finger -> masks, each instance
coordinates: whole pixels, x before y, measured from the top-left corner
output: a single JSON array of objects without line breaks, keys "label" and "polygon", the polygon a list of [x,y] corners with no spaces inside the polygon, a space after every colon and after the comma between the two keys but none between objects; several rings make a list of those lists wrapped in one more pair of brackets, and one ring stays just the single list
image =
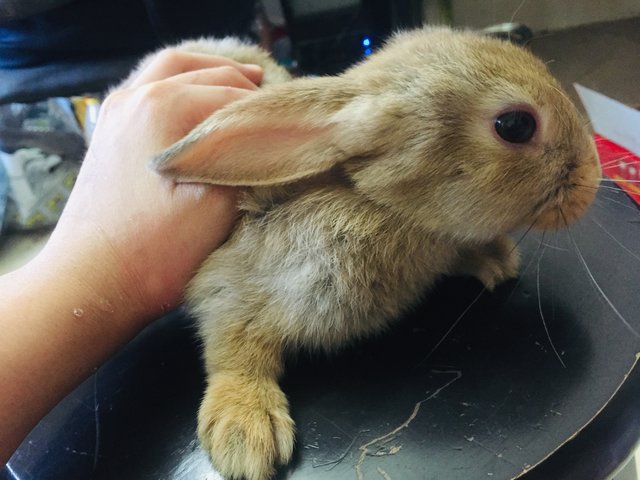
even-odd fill
[{"label": "finger", "polygon": [[[172,123],[168,140],[172,143],[176,141],[213,113],[228,104],[251,94],[249,89],[221,86],[184,85],[175,95],[170,105],[166,104],[168,111],[165,115],[172,115],[181,121]],[[177,109],[186,109],[179,113]]]},{"label": "finger", "polygon": [[169,78],[168,81],[194,85],[227,86],[238,88],[243,88],[249,90],[256,90],[257,86],[235,67],[229,66],[221,66],[182,73]]},{"label": "finger", "polygon": [[164,79],[190,71],[223,66],[230,66],[236,68],[255,84],[259,84],[262,78],[262,69],[257,66],[243,64],[227,58],[204,54],[181,51],[176,49],[168,49],[160,52],[149,60],[148,64],[143,66],[140,72],[127,87],[136,87],[148,83]]}]

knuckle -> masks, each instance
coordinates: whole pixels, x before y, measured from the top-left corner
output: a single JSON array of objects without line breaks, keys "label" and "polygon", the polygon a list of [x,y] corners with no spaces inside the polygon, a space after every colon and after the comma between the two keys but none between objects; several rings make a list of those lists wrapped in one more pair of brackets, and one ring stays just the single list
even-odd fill
[{"label": "knuckle", "polygon": [[228,103],[237,100],[245,96],[250,92],[247,90],[238,88],[230,86],[225,86],[222,91],[222,95],[225,103]]},{"label": "knuckle", "polygon": [[119,107],[125,100],[128,94],[125,90],[114,90],[107,95],[101,103],[100,110],[104,112],[111,111]]},{"label": "knuckle", "polygon": [[170,100],[175,92],[172,85],[168,82],[164,81],[157,81],[138,87],[135,93],[135,99],[134,101],[136,110],[142,114],[159,115],[165,111]]},{"label": "knuckle", "polygon": [[157,54],[154,60],[154,63],[163,65],[164,64],[176,64],[181,62],[184,57],[184,53],[174,47],[170,47],[162,50]]},{"label": "knuckle", "polygon": [[241,72],[236,68],[230,65],[220,66],[219,69],[220,75],[222,80],[226,83],[232,86],[248,88],[252,85],[252,82]]},{"label": "knuckle", "polygon": [[155,102],[164,98],[170,93],[169,90],[171,86],[168,82],[164,81],[156,81],[141,86],[139,89],[139,94],[141,98],[148,102]]},{"label": "knuckle", "polygon": [[223,65],[216,67],[216,70],[221,77],[225,79],[236,79],[239,73],[237,69],[232,66],[228,65]]},{"label": "knuckle", "polygon": [[238,75],[239,71],[234,67],[230,65],[222,65],[218,67],[219,71],[229,75]]}]

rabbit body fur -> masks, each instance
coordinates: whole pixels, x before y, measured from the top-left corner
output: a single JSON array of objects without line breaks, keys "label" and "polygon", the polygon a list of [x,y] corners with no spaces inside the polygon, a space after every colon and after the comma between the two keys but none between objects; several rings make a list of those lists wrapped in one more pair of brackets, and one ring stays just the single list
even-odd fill
[{"label": "rabbit body fur", "polygon": [[[181,141],[153,160],[154,169],[179,181],[198,181],[242,187],[240,220],[229,240],[206,260],[186,291],[188,303],[199,323],[209,381],[199,413],[199,436],[217,468],[225,477],[264,480],[272,476],[276,465],[288,462],[294,448],[294,426],[285,396],[278,385],[286,353],[303,347],[330,351],[358,338],[384,330],[423,295],[441,275],[464,274],[477,276],[489,289],[517,274],[518,254],[507,233],[517,227],[557,227],[580,216],[592,200],[599,173],[593,145],[572,105],[540,61],[524,50],[504,42],[446,29],[424,29],[397,35],[382,51],[337,77],[292,79],[261,50],[231,39],[188,42],[176,48],[227,56],[243,62],[258,63],[266,70],[263,89],[215,113]],[[535,112],[539,130],[528,145],[506,145],[491,131],[498,112],[520,105]],[[578,190],[576,183],[593,187]]]}]

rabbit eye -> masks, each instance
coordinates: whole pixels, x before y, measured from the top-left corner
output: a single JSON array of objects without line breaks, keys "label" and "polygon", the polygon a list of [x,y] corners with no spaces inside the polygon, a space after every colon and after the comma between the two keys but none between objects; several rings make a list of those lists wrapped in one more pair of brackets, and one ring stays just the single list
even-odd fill
[{"label": "rabbit eye", "polygon": [[517,110],[504,113],[498,116],[495,121],[495,129],[497,133],[501,138],[510,143],[524,143],[530,140],[533,136],[536,130],[536,121],[531,113],[524,111]]}]

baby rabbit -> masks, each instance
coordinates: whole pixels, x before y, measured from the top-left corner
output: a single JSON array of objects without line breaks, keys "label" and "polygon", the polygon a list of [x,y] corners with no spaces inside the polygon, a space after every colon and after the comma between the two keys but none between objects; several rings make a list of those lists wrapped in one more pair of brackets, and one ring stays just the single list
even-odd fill
[{"label": "baby rabbit", "polygon": [[350,341],[386,329],[442,275],[469,274],[477,277],[488,289],[517,274],[518,255],[507,233],[520,227],[558,228],[577,219],[593,200],[600,173],[594,144],[569,100],[541,62],[525,50],[506,42],[443,28],[428,28],[397,34],[382,50],[337,77],[291,79],[261,51],[233,40],[188,42],[177,48],[228,55],[236,60],[261,64],[266,70],[264,88],[218,111],[151,162],[156,171],[179,182],[201,182],[242,187],[241,217],[230,239],[206,260],[186,291],[187,301],[199,324],[209,382],[199,412],[199,436],[217,468],[226,478],[264,480],[290,459],[294,444],[294,424],[289,414],[287,399],[278,385],[286,353],[303,347],[330,351]]}]

